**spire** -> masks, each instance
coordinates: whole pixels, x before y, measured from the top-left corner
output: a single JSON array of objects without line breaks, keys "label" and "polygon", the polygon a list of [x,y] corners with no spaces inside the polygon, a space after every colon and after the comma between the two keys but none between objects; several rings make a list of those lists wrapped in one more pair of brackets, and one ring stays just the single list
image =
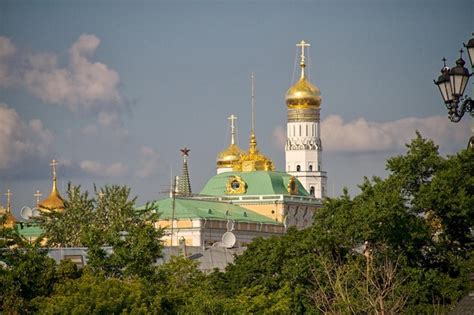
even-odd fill
[{"label": "spire", "polygon": [[295,45],[298,47],[301,47],[301,52],[300,59],[301,57],[300,63],[301,71],[301,75],[300,79],[304,79],[305,77],[305,65],[306,67],[305,60],[305,47],[309,47],[311,45],[303,40],[299,43]]},{"label": "spire", "polygon": [[56,194],[57,190],[57,182],[56,167],[58,164],[58,163],[54,158],[49,165],[52,166],[52,174],[53,180],[52,193],[55,192]]},{"label": "spire", "polygon": [[256,136],[255,133],[255,79],[254,74],[252,71],[251,78],[251,104],[252,108],[251,109],[252,113],[251,130],[250,144],[249,148],[249,152],[254,154],[258,153]]},{"label": "spire", "polygon": [[11,199],[12,193],[10,189],[7,189],[7,191],[4,195],[7,197],[7,201],[6,210],[8,212],[6,213],[11,212]]},{"label": "spire", "polygon": [[229,122],[230,120],[231,134],[231,145],[234,145],[236,141],[235,140],[235,121],[237,118],[237,116],[236,116],[232,114],[232,115],[228,117]]},{"label": "spire", "polygon": [[40,198],[42,195],[42,194],[38,189],[34,195],[36,198],[36,204],[37,208],[39,206]]},{"label": "spire", "polygon": [[12,194],[10,188],[9,190],[8,188],[7,193],[3,194],[7,197],[7,206],[5,215],[6,217],[4,221],[3,222],[3,227],[9,228],[13,228],[14,227],[16,222],[16,218],[13,215],[11,209],[11,198]]},{"label": "spire", "polygon": [[186,147],[180,150],[183,157],[183,164],[181,176],[179,177],[178,190],[178,194],[181,195],[191,195],[192,191],[191,192],[191,187],[188,169],[187,160],[187,156],[189,156],[190,149],[186,148]]}]

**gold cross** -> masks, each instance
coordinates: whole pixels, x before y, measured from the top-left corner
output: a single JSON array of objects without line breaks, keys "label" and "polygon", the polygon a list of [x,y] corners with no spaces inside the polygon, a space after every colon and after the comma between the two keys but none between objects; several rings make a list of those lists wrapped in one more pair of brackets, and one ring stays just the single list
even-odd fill
[{"label": "gold cross", "polygon": [[105,195],[101,190],[98,194],[100,200],[101,199],[105,196]]},{"label": "gold cross", "polygon": [[228,119],[231,123],[231,144],[235,144],[235,123],[234,125],[236,118],[237,120],[237,116],[236,116],[232,114],[232,115],[228,117]]},{"label": "gold cross", "polygon": [[9,190],[8,188],[7,193],[3,194],[7,197],[7,211],[10,211],[11,209],[11,198],[12,194],[10,188]]},{"label": "gold cross", "polygon": [[40,198],[42,195],[38,189],[34,195],[36,198],[36,204],[38,207]]},{"label": "gold cross", "polygon": [[304,64],[305,57],[305,53],[304,48],[306,47],[310,47],[310,44],[306,42],[303,39],[300,43],[296,44],[297,47],[301,47],[301,64]]},{"label": "gold cross", "polygon": [[59,164],[54,158],[50,164],[52,167],[53,179],[56,179],[56,166]]}]

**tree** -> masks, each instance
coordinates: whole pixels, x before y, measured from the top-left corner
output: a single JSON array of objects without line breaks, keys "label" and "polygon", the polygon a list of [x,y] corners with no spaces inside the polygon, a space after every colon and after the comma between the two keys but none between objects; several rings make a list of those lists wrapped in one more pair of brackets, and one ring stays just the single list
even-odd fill
[{"label": "tree", "polygon": [[[82,192],[79,186],[69,184],[63,212],[43,212],[38,221],[40,225],[44,230],[44,236],[47,240],[47,246],[83,246],[88,247],[88,264],[92,271],[103,272],[107,277],[138,276],[152,275],[155,261],[161,254],[162,247],[161,238],[163,234],[163,230],[154,226],[157,219],[156,210],[152,205],[148,205],[144,211],[135,211],[135,205],[136,197],[131,199],[129,187],[114,185],[104,187],[100,189],[95,188],[95,198],[90,198],[87,191]],[[108,246],[114,250],[107,250]]]}]

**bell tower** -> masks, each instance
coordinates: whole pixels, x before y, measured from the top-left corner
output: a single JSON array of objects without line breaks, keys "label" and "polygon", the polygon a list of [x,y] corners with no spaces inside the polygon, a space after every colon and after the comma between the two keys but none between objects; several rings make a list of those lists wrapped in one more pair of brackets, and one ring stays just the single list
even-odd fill
[{"label": "bell tower", "polygon": [[305,59],[305,49],[311,45],[303,40],[296,45],[301,48],[300,63],[301,72],[299,80],[291,87],[288,90],[286,94],[287,115],[287,139],[285,147],[285,162],[286,172],[296,177],[310,194],[317,198],[324,198],[327,194],[327,175],[322,166],[322,146],[320,128],[320,113],[321,97],[319,89],[307,80],[305,70],[306,66]]}]

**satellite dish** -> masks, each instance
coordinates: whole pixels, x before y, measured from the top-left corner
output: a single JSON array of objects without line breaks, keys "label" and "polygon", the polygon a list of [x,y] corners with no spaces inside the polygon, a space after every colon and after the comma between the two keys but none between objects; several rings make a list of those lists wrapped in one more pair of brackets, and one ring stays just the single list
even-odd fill
[{"label": "satellite dish", "polygon": [[222,237],[222,242],[223,246],[227,248],[231,248],[235,245],[236,241],[236,237],[234,233],[230,232],[225,232]]},{"label": "satellite dish", "polygon": [[33,216],[33,212],[31,208],[27,206],[25,206],[20,210],[20,214],[23,219],[28,220]]},{"label": "satellite dish", "polygon": [[34,208],[32,211],[32,216],[35,217],[39,217],[40,215],[40,210],[38,208]]}]

